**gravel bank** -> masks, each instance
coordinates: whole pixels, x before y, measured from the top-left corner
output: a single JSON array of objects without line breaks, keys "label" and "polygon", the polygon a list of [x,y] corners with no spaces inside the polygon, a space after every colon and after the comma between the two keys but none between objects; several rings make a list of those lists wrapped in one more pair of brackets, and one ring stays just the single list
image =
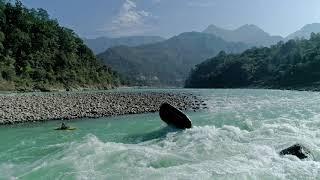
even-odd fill
[{"label": "gravel bank", "polygon": [[147,93],[118,93],[100,92],[98,93],[76,93],[70,94],[66,93],[34,95],[21,95],[9,96],[11,95],[0,96],[0,124],[9,124],[40,121],[65,119],[88,118],[95,118],[128,114],[134,114],[158,111],[160,105],[166,101],[182,110],[196,110],[201,108],[205,108],[205,104],[195,96],[188,94],[155,93],[145,92]]}]

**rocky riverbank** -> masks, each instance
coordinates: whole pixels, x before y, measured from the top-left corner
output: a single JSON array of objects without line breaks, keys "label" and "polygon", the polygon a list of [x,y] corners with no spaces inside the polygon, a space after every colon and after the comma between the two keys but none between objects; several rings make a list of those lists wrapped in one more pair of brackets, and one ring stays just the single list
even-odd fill
[{"label": "rocky riverbank", "polygon": [[167,102],[177,107],[182,110],[197,110],[205,107],[205,103],[195,96],[188,94],[162,93],[153,93],[149,92],[141,93],[123,93],[101,92],[96,93],[60,93],[50,94],[28,95],[4,95],[0,96],[0,124],[10,124],[28,122],[65,119],[90,118],[96,118],[108,116],[112,116],[130,114],[135,114],[158,111],[161,104]]}]

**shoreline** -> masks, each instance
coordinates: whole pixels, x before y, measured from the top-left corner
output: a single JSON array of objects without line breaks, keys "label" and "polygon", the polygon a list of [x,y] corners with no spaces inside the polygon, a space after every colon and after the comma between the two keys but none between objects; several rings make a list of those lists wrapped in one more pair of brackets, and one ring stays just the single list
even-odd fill
[{"label": "shoreline", "polygon": [[197,110],[205,108],[206,104],[196,96],[189,93],[177,93],[155,92],[87,92],[82,92],[80,93],[65,93],[43,94],[30,94],[8,95],[0,96],[0,125],[16,124],[23,123],[42,122],[54,120],[68,120],[86,118],[98,118],[122,115],[137,114],[157,112],[162,103],[167,102],[184,111],[189,110]]}]

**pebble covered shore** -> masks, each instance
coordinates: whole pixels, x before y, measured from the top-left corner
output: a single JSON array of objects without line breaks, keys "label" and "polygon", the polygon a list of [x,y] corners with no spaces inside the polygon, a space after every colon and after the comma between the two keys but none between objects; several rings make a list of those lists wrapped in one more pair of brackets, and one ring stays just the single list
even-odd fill
[{"label": "pebble covered shore", "polygon": [[142,93],[96,92],[98,93],[68,93],[24,95],[4,95],[0,96],[0,124],[10,124],[41,121],[65,119],[65,120],[81,118],[96,118],[108,116],[112,116],[130,114],[135,114],[151,112],[155,112],[159,110],[159,107],[162,103],[167,102],[182,110],[197,110],[205,107],[205,103],[195,96],[191,94],[159,93],[148,92]]}]

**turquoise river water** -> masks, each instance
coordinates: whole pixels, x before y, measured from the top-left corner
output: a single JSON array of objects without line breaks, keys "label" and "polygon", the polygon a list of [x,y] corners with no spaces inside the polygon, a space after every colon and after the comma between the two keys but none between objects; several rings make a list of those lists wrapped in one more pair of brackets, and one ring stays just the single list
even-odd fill
[{"label": "turquoise river water", "polygon": [[[239,179],[320,179],[320,93],[314,92],[281,91],[273,90],[168,90],[161,91],[189,92],[200,96],[208,105],[209,109],[198,112],[187,112],[194,125],[192,129],[179,131],[169,128],[161,121],[157,113],[151,114],[133,115],[93,119],[86,119],[70,121],[69,125],[79,128],[74,131],[53,131],[55,127],[59,125],[59,121],[0,127],[0,179],[117,179]],[[296,143],[300,143],[310,149],[313,157],[306,160],[300,160],[292,156],[281,157],[277,154],[280,150]]]}]

